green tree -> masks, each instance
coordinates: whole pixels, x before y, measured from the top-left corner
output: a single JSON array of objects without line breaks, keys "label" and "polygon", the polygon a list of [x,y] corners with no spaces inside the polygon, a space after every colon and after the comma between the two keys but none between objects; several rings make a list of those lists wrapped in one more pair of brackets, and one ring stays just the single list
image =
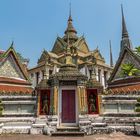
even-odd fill
[{"label": "green tree", "polygon": [[126,63],[121,65],[121,70],[120,75],[124,77],[133,76],[138,76],[136,75],[140,74],[140,70],[135,67],[134,64],[130,63]]}]

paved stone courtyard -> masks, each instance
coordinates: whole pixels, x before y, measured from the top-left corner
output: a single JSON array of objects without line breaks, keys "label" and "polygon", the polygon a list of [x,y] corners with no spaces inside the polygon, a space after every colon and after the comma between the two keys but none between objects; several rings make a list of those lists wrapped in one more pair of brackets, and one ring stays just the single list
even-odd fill
[{"label": "paved stone courtyard", "polygon": [[86,140],[140,140],[140,136],[132,136],[126,135],[122,133],[112,133],[114,134],[110,134],[106,135],[107,134],[99,135],[86,136],[82,137],[53,137],[42,135],[4,135],[0,136],[0,140],[63,140],[61,139],[66,140],[83,140],[81,139]]}]

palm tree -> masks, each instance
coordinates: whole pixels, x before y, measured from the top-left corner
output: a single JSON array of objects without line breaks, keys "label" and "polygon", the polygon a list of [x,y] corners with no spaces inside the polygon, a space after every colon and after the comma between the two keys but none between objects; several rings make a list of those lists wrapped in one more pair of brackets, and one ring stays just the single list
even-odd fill
[{"label": "palm tree", "polygon": [[124,77],[134,76],[138,76],[136,75],[140,74],[140,70],[137,69],[134,65],[135,64],[129,63],[125,63],[121,65],[121,70],[120,75]]}]

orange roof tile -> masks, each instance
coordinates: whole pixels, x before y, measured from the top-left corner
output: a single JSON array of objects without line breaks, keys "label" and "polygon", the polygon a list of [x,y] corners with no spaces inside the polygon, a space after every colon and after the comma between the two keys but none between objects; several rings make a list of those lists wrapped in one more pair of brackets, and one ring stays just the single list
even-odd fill
[{"label": "orange roof tile", "polygon": [[120,87],[115,87],[117,88],[113,87],[115,88],[111,88],[110,87],[111,91],[119,93],[120,92],[128,92],[132,91],[130,92],[135,91],[140,91],[140,84],[136,84],[138,85],[131,85]]},{"label": "orange roof tile", "polygon": [[19,93],[27,93],[31,94],[33,91],[34,90],[30,87],[14,86],[6,85],[0,85],[0,91],[3,92],[14,93],[12,92]]}]

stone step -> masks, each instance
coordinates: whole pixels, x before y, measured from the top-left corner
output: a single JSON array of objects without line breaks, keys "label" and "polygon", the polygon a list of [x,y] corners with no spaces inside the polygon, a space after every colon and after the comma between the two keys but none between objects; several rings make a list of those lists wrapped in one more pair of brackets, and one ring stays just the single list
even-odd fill
[{"label": "stone step", "polygon": [[106,127],[93,127],[92,129],[97,131],[100,130],[108,130],[110,128]]},{"label": "stone step", "polygon": [[4,123],[4,126],[31,126],[33,124],[29,123],[24,122],[26,123],[18,122],[13,122],[15,123],[11,122],[13,123]]},{"label": "stone step", "polygon": [[51,136],[84,136],[84,132],[52,132]]},{"label": "stone step", "polygon": [[79,121],[79,125],[81,126],[90,125],[91,123],[91,121]]},{"label": "stone step", "polygon": [[57,132],[79,132],[80,128],[79,130],[79,127],[57,127]]},{"label": "stone step", "polygon": [[30,132],[31,126],[3,126],[2,129],[2,133],[7,134],[29,134]]},{"label": "stone step", "polygon": [[19,122],[20,123],[22,122],[25,123],[23,122],[27,123],[31,123],[35,122],[35,118],[33,117],[0,117],[0,123],[14,123]]},{"label": "stone step", "polygon": [[105,123],[92,123],[90,124],[94,127],[106,127],[108,125]]},{"label": "stone step", "polygon": [[103,121],[103,117],[98,117],[94,119],[94,122],[97,123],[102,123]]}]

